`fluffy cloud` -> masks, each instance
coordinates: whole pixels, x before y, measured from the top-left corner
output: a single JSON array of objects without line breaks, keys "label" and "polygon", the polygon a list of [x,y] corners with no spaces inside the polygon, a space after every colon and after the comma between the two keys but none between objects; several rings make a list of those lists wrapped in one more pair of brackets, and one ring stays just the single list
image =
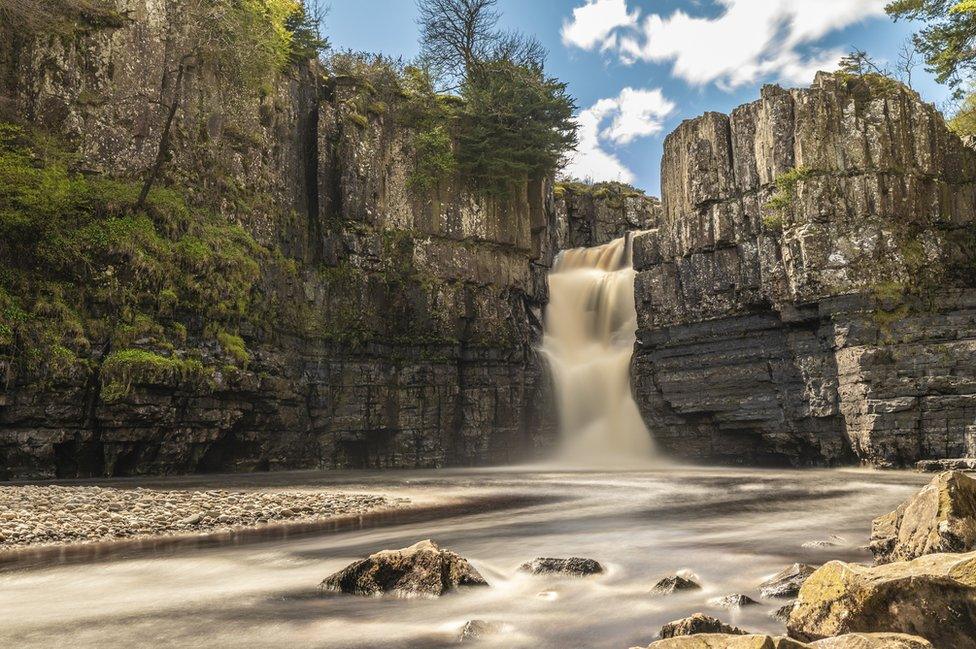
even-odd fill
[{"label": "fluffy cloud", "polygon": [[579,144],[565,171],[571,177],[599,181],[615,180],[632,184],[635,179],[633,172],[625,166],[617,156],[606,150],[607,146],[628,144],[638,138],[656,134],[662,130],[664,120],[675,111],[676,105],[665,97],[660,89],[634,89],[629,87],[623,89],[618,97],[601,99],[578,116],[579,132]]},{"label": "fluffy cloud", "polygon": [[578,47],[587,51],[599,45],[605,49],[612,47],[617,43],[612,35],[615,29],[626,26],[636,27],[640,11],[628,12],[625,0],[587,0],[586,4],[573,10],[573,17],[563,23],[562,36],[564,44]]},{"label": "fluffy cloud", "polygon": [[638,22],[639,10],[628,12],[622,0],[618,0],[612,13],[597,26],[588,12],[601,3],[609,4],[609,0],[588,0],[587,4],[574,10],[573,19],[565,24],[563,30],[564,42],[588,50],[597,49],[615,51],[626,64],[641,61],[672,64],[673,75],[695,85],[714,83],[730,88],[757,81],[761,78],[773,78],[793,82],[808,82],[817,69],[832,69],[843,54],[842,50],[817,50],[802,52],[830,33],[869,18],[883,15],[886,0],[713,0],[722,11],[717,17],[692,16],[681,9],[667,16],[651,13]]}]

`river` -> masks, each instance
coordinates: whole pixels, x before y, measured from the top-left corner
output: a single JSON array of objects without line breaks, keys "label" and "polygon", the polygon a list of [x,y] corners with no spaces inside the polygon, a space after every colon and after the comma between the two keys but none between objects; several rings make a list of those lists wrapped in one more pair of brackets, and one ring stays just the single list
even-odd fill
[{"label": "river", "polygon": [[[100,482],[113,486],[350,489],[403,495],[427,504],[445,502],[445,510],[366,517],[353,527],[198,546],[178,545],[153,549],[107,546],[96,554],[28,555],[0,567],[0,647],[152,648],[433,648],[457,645],[456,631],[468,619],[504,622],[502,633],[476,646],[550,648],[647,646],[665,622],[701,611],[752,630],[782,632],[783,626],[767,614],[783,603],[776,600],[731,612],[708,606],[709,599],[736,591],[758,598],[757,583],[794,561],[817,563],[832,559],[870,561],[865,549],[872,518],[890,510],[927,480],[922,474],[865,470],[814,470],[804,471],[675,467],[613,472],[575,471],[539,466],[501,469],[398,472],[288,473]],[[410,600],[317,594],[317,582],[354,560],[381,549],[403,547],[428,537],[470,559],[492,587],[464,590],[435,600]],[[521,563],[538,556],[579,556],[596,558],[609,568],[605,575],[580,579],[529,576],[516,571]],[[671,596],[652,596],[649,591],[656,579],[685,568],[699,576],[705,589]],[[804,548],[803,544],[835,536],[845,539],[836,547]]]}]

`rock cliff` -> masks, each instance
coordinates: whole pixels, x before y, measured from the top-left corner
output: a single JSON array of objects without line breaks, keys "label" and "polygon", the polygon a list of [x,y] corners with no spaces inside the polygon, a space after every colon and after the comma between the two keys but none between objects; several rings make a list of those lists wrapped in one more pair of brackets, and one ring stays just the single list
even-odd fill
[{"label": "rock cliff", "polygon": [[973,288],[976,201],[976,154],[948,131],[940,114],[907,88],[883,78],[820,74],[810,89],[763,88],[761,99],[725,115],[712,113],[684,123],[666,139],[662,168],[662,222],[658,229],[635,240],[639,333],[632,367],[634,395],[661,446],[678,456],[711,461],[805,465],[859,461],[880,465],[902,465],[923,458],[956,457],[976,452],[976,298]]},{"label": "rock cliff", "polygon": [[[243,230],[246,252],[235,263],[254,270],[233,287],[226,267],[204,280],[218,285],[218,299],[237,290],[245,307],[228,334],[212,316],[210,306],[163,308],[165,290],[138,317],[82,296],[67,304],[82,332],[57,348],[67,359],[56,373],[25,368],[22,348],[0,335],[0,478],[107,475],[313,467],[419,467],[511,461],[528,457],[550,439],[552,417],[544,413],[546,380],[533,346],[538,335],[546,272],[553,255],[551,182],[546,178],[533,179],[504,200],[475,196],[451,181],[424,193],[409,188],[411,133],[396,118],[396,98],[380,97],[368,79],[325,72],[316,63],[295,66],[253,95],[220,83],[219,72],[202,65],[187,71],[165,174],[168,185],[181,188],[190,204],[213,210],[215,227]],[[154,160],[176,85],[166,52],[181,18],[178,0],[120,0],[118,23],[83,26],[73,33],[44,36],[4,33],[0,57],[0,106],[8,118],[41,129],[68,144],[83,176],[141,179]],[[111,265],[97,282],[110,281]]]}]

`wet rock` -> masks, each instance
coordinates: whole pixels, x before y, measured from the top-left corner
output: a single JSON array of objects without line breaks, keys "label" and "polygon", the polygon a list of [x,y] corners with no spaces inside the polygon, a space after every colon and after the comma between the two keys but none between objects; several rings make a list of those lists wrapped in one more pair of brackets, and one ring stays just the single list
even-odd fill
[{"label": "wet rock", "polygon": [[811,643],[809,646],[818,649],[932,649],[932,644],[923,638],[911,635],[896,633],[854,633],[836,637],[828,638]]},{"label": "wet rock", "polygon": [[769,616],[785,624],[788,620],[789,616],[792,611],[795,602],[791,602],[769,612]]},{"label": "wet rock", "polygon": [[976,458],[956,458],[954,459],[945,459],[923,460],[916,463],[916,470],[923,472],[937,472],[958,470],[961,471],[976,471]]},{"label": "wet rock", "polygon": [[876,563],[910,560],[926,554],[945,552],[965,552],[976,549],[976,481],[959,471],[941,473],[918,493],[903,503],[894,511],[873,521],[870,549],[874,555]]},{"label": "wet rock", "polygon": [[804,580],[812,574],[817,568],[808,564],[794,563],[793,565],[785,568],[760,584],[760,593],[763,598],[795,598]]},{"label": "wet rock", "polygon": [[503,625],[499,622],[488,621],[477,619],[466,622],[459,632],[458,637],[458,641],[463,643],[473,641],[496,634],[502,630]]},{"label": "wet rock", "polygon": [[518,570],[538,575],[549,574],[562,574],[576,576],[585,576],[604,573],[605,569],[600,563],[592,559],[575,557],[569,558],[537,558],[520,566]]},{"label": "wet rock", "polygon": [[712,606],[731,609],[749,606],[757,605],[758,602],[743,594],[735,593],[712,599],[707,602]]},{"label": "wet rock", "polygon": [[661,578],[652,588],[652,592],[656,594],[670,594],[677,591],[701,589],[701,585],[693,579],[677,575]]},{"label": "wet rock", "polygon": [[895,632],[918,634],[937,646],[958,649],[976,649],[976,553],[927,555],[910,561],[871,566],[832,561],[820,568],[804,582],[787,624],[791,636],[810,641],[852,632]]},{"label": "wet rock", "polygon": [[391,594],[402,597],[436,597],[461,586],[488,586],[487,582],[464,558],[453,552],[442,549],[431,540],[424,540],[404,549],[381,551],[353,563],[323,580],[318,588],[323,591],[363,595]]},{"label": "wet rock", "polygon": [[826,539],[816,540],[803,543],[801,547],[809,549],[819,549],[842,546],[847,542],[845,538],[834,535]]},{"label": "wet rock", "polygon": [[734,626],[727,624],[716,618],[701,613],[697,613],[689,617],[667,623],[662,628],[660,632],[660,638],[669,638],[707,633],[716,633],[736,635],[746,635],[748,632]]},{"label": "wet rock", "polygon": [[921,637],[892,633],[856,633],[831,638],[808,644],[784,636],[752,635],[706,634],[660,640],[651,644],[648,649],[931,649],[932,645]]}]

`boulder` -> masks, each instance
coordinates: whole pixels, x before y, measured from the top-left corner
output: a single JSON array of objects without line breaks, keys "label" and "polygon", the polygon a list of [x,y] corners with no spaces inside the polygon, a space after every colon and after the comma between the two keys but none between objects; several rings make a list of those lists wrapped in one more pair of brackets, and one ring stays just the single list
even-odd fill
[{"label": "boulder", "polygon": [[910,560],[926,554],[953,552],[966,552],[976,549],[976,481],[958,470],[939,474],[926,486],[892,512],[873,521],[870,548],[877,564]]},{"label": "boulder", "polygon": [[520,566],[518,570],[538,575],[545,574],[562,574],[576,576],[585,576],[604,573],[605,569],[600,563],[592,559],[575,557],[569,558],[537,558]]},{"label": "boulder", "polygon": [[798,593],[803,581],[817,569],[813,566],[799,563],[794,563],[793,565],[785,568],[760,584],[760,593],[763,598],[794,598]]},{"label": "boulder", "polygon": [[787,621],[794,605],[794,602],[791,602],[769,612],[769,616],[785,624]]},{"label": "boulder", "polygon": [[812,642],[809,646],[818,649],[932,649],[932,644],[923,638],[911,635],[896,633],[853,633]]},{"label": "boulder", "polygon": [[495,622],[476,619],[466,622],[459,632],[458,637],[458,641],[462,643],[474,641],[496,634],[501,631],[503,625],[499,622]]},{"label": "boulder", "polygon": [[747,606],[757,605],[759,603],[746,595],[736,593],[732,593],[721,597],[711,599],[708,603],[713,606],[732,609]]},{"label": "boulder", "polygon": [[673,621],[664,625],[660,632],[660,638],[669,638],[702,634],[713,634],[746,635],[748,632],[734,626],[727,624],[716,618],[701,613],[697,613],[689,617]]},{"label": "boulder", "polygon": [[453,552],[441,549],[434,541],[425,540],[407,548],[396,550],[385,550],[353,563],[323,580],[318,588],[323,591],[363,595],[391,594],[402,597],[436,597],[459,586],[488,586],[487,582],[464,558]]},{"label": "boulder", "polygon": [[776,637],[765,635],[700,634],[689,636],[677,637],[659,640],[649,645],[648,649],[808,649],[809,645],[784,637]]},{"label": "boulder", "polygon": [[701,585],[695,580],[677,575],[661,578],[652,588],[652,592],[656,594],[669,594],[683,590],[696,590],[701,589]]},{"label": "boulder", "polygon": [[704,634],[660,640],[651,644],[647,649],[931,649],[933,645],[921,637],[892,633],[858,633],[834,637],[808,644],[789,638],[780,636],[754,635]]},{"label": "boulder", "polygon": [[791,636],[808,641],[855,632],[900,632],[922,636],[936,646],[957,649],[976,649],[976,552],[968,554],[941,554],[927,555],[910,561],[871,566],[832,561],[817,570],[804,583],[786,625]]}]

